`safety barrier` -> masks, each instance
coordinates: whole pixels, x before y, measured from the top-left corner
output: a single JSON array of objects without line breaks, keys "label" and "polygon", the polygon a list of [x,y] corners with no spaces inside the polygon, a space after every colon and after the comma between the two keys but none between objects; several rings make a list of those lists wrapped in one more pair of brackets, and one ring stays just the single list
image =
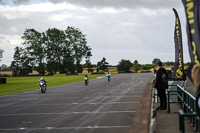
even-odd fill
[{"label": "safety barrier", "polygon": [[[169,90],[168,93],[168,111],[170,114],[170,104],[173,103],[177,103],[181,106],[182,110],[179,110],[179,127],[180,133],[185,133],[184,118],[187,117],[190,122],[194,128],[195,127],[196,127],[196,131],[199,131],[200,123],[199,117],[198,116],[196,112],[196,104],[195,106],[196,100],[194,96],[193,96],[182,88],[180,85],[177,85],[177,90]],[[177,101],[170,101],[170,96],[172,95],[176,95],[177,97]]]}]

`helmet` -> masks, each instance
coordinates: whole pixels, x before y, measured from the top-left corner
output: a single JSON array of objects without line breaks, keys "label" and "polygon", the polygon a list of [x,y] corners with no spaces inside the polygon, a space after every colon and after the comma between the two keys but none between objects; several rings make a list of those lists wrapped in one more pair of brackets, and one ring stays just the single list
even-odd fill
[{"label": "helmet", "polygon": [[44,78],[42,76],[40,80],[44,80]]}]

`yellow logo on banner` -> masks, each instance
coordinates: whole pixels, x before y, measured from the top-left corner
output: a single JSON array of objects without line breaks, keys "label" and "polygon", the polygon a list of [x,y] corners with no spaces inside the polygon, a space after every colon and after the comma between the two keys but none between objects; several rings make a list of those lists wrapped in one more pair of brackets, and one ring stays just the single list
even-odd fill
[{"label": "yellow logo on banner", "polygon": [[196,53],[196,46],[194,41],[192,41],[193,51],[194,59],[195,63],[199,65],[200,64]]},{"label": "yellow logo on banner", "polygon": [[191,1],[189,0],[185,1],[188,2],[186,5],[188,17],[189,21],[189,25],[190,24],[194,23],[194,12],[190,11],[192,9],[194,5],[195,4]]},{"label": "yellow logo on banner", "polygon": [[183,67],[182,66],[181,57],[181,53],[179,53],[179,68]]},{"label": "yellow logo on banner", "polygon": [[[190,9],[194,8],[194,2],[190,0],[186,0],[187,3],[186,4],[187,12],[188,16],[188,20],[190,21],[188,21],[190,25],[194,23],[194,12]],[[200,63],[198,59],[196,48],[196,45],[194,41],[192,41],[192,45],[193,49],[192,54],[193,52],[194,60],[195,64],[196,64],[200,65]],[[191,29],[190,32],[191,34],[195,34],[195,29]]]},{"label": "yellow logo on banner", "polygon": [[182,57],[180,52],[181,50],[181,44],[180,40],[181,42],[179,32],[180,32],[179,29],[179,20],[177,17],[176,22],[177,25],[176,28],[177,31],[176,32],[178,44],[179,54],[179,62],[178,69],[176,71],[176,77],[181,78],[182,78],[183,74],[182,63]]},{"label": "yellow logo on banner", "polygon": [[183,75],[182,68],[179,68],[176,72],[176,77],[181,78]]}]

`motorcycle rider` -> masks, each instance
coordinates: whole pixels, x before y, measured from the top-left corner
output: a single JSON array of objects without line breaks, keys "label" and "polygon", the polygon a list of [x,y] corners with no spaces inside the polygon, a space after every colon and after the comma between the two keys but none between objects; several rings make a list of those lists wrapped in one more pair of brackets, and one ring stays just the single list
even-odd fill
[{"label": "motorcycle rider", "polygon": [[87,79],[87,85],[88,83],[88,79],[89,79],[87,74],[84,75],[84,81],[86,77]]},{"label": "motorcycle rider", "polygon": [[44,81],[44,85],[46,86],[47,89],[47,84],[46,80],[42,77],[41,77],[38,84],[43,81]]},{"label": "motorcycle rider", "polygon": [[108,73],[106,75],[107,78],[111,78],[111,72],[110,74],[108,70]]}]

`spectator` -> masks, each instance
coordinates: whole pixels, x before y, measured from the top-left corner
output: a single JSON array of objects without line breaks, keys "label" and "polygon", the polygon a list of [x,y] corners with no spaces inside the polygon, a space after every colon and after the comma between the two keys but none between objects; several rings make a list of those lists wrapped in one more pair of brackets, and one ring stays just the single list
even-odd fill
[{"label": "spectator", "polygon": [[155,88],[157,89],[159,98],[160,98],[160,106],[156,109],[159,110],[166,110],[167,108],[167,102],[166,93],[166,89],[168,89],[168,75],[166,70],[163,66],[162,62],[160,60],[157,65],[159,68],[156,75],[156,79]]},{"label": "spectator", "polygon": [[200,117],[200,66],[199,65],[195,65],[192,70],[192,76],[191,74],[192,77],[195,88],[194,87],[196,94],[196,102],[197,112]]}]

